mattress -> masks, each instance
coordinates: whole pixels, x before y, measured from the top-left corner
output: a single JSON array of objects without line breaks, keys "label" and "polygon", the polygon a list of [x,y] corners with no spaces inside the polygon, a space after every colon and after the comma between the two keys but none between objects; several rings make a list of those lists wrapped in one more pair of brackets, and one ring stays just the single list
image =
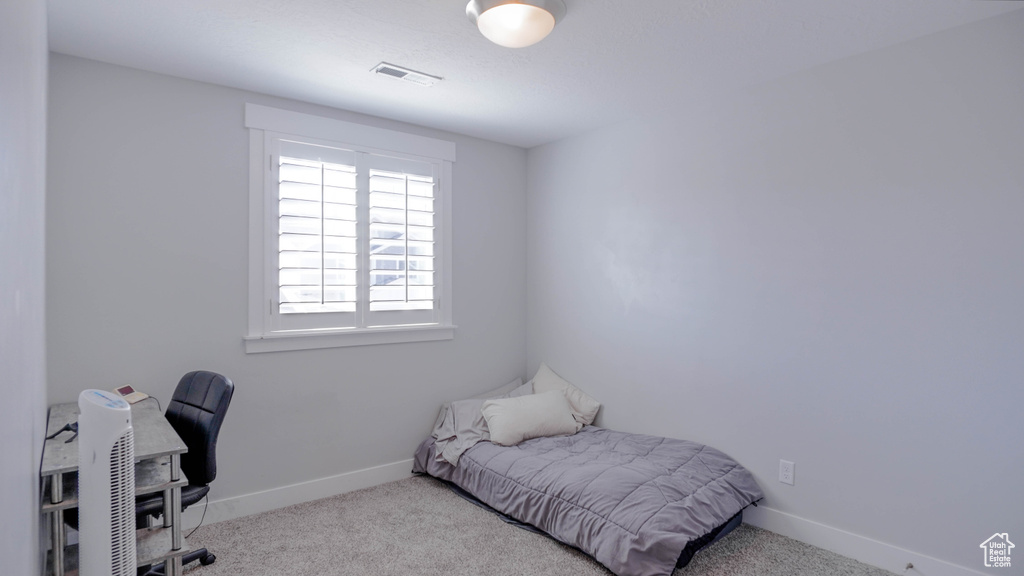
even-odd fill
[{"label": "mattress", "polygon": [[432,437],[423,442],[416,452],[413,471],[452,482],[497,511],[535,527],[563,543],[579,548],[619,576],[657,576],[671,574],[689,544],[691,552],[710,540],[748,505],[764,496],[750,472],[719,450],[694,442],[614,431],[588,425],[575,435],[531,439],[509,448],[482,441],[464,452],[457,467],[435,456]]}]

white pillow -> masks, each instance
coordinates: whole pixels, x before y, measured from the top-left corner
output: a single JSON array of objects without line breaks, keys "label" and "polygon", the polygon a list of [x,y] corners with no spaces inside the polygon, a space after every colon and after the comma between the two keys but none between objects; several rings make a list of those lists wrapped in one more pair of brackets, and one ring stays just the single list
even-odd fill
[{"label": "white pillow", "polygon": [[532,381],[535,395],[551,391],[562,391],[571,406],[574,417],[578,424],[577,431],[585,425],[592,424],[601,406],[600,403],[575,386],[561,378],[543,363]]},{"label": "white pillow", "polygon": [[554,391],[548,393],[527,395],[511,398],[486,400],[483,405],[482,412],[488,426],[491,442],[504,446],[513,446],[525,440],[538,437],[574,434],[578,430],[570,405],[561,391]]}]

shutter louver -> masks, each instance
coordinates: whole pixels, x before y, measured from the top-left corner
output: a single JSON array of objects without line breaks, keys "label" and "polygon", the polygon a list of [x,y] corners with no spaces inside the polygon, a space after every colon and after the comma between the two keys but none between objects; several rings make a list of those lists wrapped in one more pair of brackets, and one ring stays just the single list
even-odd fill
[{"label": "shutter louver", "polygon": [[378,170],[369,170],[370,259],[369,310],[375,311],[435,310],[434,248],[435,244],[435,182],[433,177]]},{"label": "shutter louver", "polygon": [[279,160],[279,313],[285,314],[339,312],[354,312],[356,308],[358,273],[357,213],[356,170],[354,166],[283,156]]}]

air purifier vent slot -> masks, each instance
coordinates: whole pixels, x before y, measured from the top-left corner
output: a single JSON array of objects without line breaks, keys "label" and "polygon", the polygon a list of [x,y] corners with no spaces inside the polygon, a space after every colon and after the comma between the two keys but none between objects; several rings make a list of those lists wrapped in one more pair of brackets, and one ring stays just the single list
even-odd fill
[{"label": "air purifier vent slot", "polygon": [[128,576],[136,573],[135,542],[135,504],[134,489],[135,485],[134,465],[133,433],[130,429],[122,435],[111,449],[110,462],[111,528],[112,569],[115,576],[123,575]]}]

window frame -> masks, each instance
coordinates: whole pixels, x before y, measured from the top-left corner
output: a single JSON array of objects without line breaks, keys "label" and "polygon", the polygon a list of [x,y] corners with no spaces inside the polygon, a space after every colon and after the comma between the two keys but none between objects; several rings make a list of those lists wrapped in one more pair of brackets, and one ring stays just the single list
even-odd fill
[{"label": "window frame", "polygon": [[[452,318],[451,245],[451,213],[452,165],[455,160],[455,146],[453,142],[329,118],[247,103],[245,107],[245,126],[249,132],[249,288],[248,332],[243,339],[247,353],[253,353],[454,339],[455,327]],[[313,144],[327,144],[370,155],[387,156],[437,164],[439,172],[435,195],[435,298],[439,307],[435,323],[367,327],[363,326],[276,330],[272,321],[278,277],[276,267],[278,230],[271,217],[277,214],[277,186],[271,177],[274,159],[270,149],[271,137],[284,137]]]}]

